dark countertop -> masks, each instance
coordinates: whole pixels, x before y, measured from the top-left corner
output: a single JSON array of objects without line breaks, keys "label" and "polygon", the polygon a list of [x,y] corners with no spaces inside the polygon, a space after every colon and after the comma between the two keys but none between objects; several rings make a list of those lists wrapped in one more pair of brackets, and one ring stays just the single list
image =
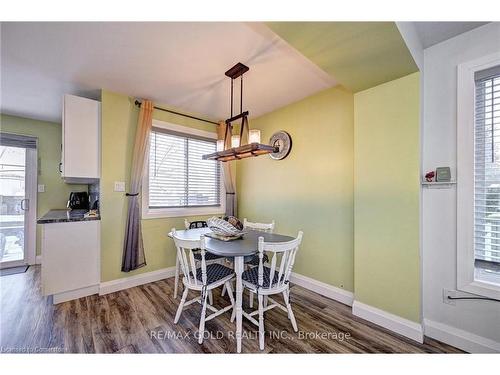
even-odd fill
[{"label": "dark countertop", "polygon": [[54,209],[56,210],[51,210],[37,220],[37,223],[40,224],[57,223],[64,222],[87,221],[100,220],[100,215],[89,217],[85,217],[85,214],[89,211],[85,210],[74,210],[58,209]]}]

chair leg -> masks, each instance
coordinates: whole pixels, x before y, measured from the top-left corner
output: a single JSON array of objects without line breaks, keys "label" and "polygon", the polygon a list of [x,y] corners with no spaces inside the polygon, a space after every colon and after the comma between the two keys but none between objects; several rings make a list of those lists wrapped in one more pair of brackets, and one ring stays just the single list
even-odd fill
[{"label": "chair leg", "polygon": [[[234,302],[231,316],[230,321],[233,322],[234,322],[236,315],[235,302]],[[231,292],[229,292],[227,293],[232,295],[232,290],[231,282],[228,282],[229,286],[229,287],[231,290]],[[234,300],[234,296],[232,299]],[[231,297],[230,298],[231,300]]]},{"label": "chair leg", "polygon": [[233,308],[230,320],[232,322],[234,322],[235,318],[236,311],[234,307]]},{"label": "chair leg", "polygon": [[287,306],[288,306],[286,296],[285,297],[286,291],[283,292],[284,303],[287,308],[287,315],[289,320],[290,318],[290,313]]},{"label": "chair leg", "polygon": [[[227,290],[226,284],[224,284],[223,287],[222,291],[221,296],[224,296],[226,294]],[[221,263],[221,264],[226,265],[226,258],[224,258],[222,262]],[[233,268],[234,270],[234,266],[233,264]]]},{"label": "chair leg", "polygon": [[213,297],[212,290],[210,290],[206,293],[208,293],[208,298],[209,304],[213,306]]},{"label": "chair leg", "polygon": [[296,333],[298,330],[297,324],[292,310],[291,305],[289,301],[289,290],[284,290],[283,293],[284,300],[287,308],[288,314],[288,316],[291,322],[293,328]]},{"label": "chair leg", "polygon": [[175,275],[174,288],[174,299],[178,298],[177,297],[178,288],[179,276],[179,260],[177,256],[176,257]]},{"label": "chair leg", "polygon": [[259,294],[258,293],[258,297],[259,325],[259,348],[260,350],[264,350],[264,322],[263,301],[263,296]]},{"label": "chair leg", "polygon": [[230,299],[231,304],[233,307],[232,309],[231,320],[229,321],[233,322],[235,317],[235,302],[232,290],[231,283],[232,282],[227,282],[227,287],[228,295]]},{"label": "chair leg", "polygon": [[251,291],[249,291],[249,307],[252,308],[253,308],[254,293]]},{"label": "chair leg", "polygon": [[200,318],[199,333],[199,338],[198,340],[199,344],[202,344],[204,336],[205,321],[206,309],[207,303],[207,299],[208,293],[205,293],[203,301],[203,305]]},{"label": "chair leg", "polygon": [[184,290],[182,297],[182,298],[178,307],[174,322],[176,325],[178,321],[182,312],[182,310],[188,294],[188,288],[185,287]]}]

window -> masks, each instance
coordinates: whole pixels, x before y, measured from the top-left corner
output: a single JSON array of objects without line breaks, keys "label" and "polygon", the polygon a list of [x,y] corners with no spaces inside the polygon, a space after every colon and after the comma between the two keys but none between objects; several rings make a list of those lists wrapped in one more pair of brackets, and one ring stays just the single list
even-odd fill
[{"label": "window", "polygon": [[203,160],[201,155],[216,152],[216,139],[215,134],[209,133],[165,123],[155,122],[150,137],[150,144],[148,158],[147,175],[143,183],[143,217],[147,218],[212,214],[224,213],[223,200],[223,186],[220,163],[215,161]]},{"label": "window", "polygon": [[500,55],[495,55],[460,65],[458,71],[458,92],[457,113],[458,135],[457,249],[457,283],[460,290],[495,298],[500,298]]},{"label": "window", "polygon": [[474,173],[474,203],[475,207],[474,220],[475,231],[474,236],[474,244],[476,276],[486,278],[500,269],[500,66],[481,71],[475,73],[475,150]]}]

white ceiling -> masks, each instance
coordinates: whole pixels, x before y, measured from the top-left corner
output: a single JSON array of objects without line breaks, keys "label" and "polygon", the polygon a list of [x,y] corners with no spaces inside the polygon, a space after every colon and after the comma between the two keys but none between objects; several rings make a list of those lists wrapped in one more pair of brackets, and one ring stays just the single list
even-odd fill
[{"label": "white ceiling", "polygon": [[[61,121],[61,95],[68,93],[98,99],[101,88],[139,98],[148,98],[159,104],[172,106],[216,120],[229,117],[229,93],[230,81],[223,73],[239,61],[251,67],[244,80],[244,109],[249,109],[251,118],[269,112],[337,84],[334,79],[280,38],[262,23],[198,22],[191,23],[171,22],[147,23],[36,23],[1,23],[0,75],[1,83],[0,110],[3,113],[49,121]],[[425,48],[485,24],[485,22],[414,22],[418,34]],[[239,93],[237,85],[234,90]]]},{"label": "white ceiling", "polygon": [[1,112],[9,114],[49,121],[61,121],[61,95],[68,93],[99,99],[101,88],[141,98],[150,98],[156,103],[168,105],[200,114],[213,119],[222,119],[229,116],[229,93],[230,81],[223,73],[239,61],[251,67],[244,80],[244,109],[249,109],[251,118],[266,113],[336,84],[335,80],[328,75],[260,23],[1,23]]},{"label": "white ceiling", "polygon": [[489,22],[414,22],[418,34],[423,47],[424,49],[458,35],[466,32],[483,25]]}]

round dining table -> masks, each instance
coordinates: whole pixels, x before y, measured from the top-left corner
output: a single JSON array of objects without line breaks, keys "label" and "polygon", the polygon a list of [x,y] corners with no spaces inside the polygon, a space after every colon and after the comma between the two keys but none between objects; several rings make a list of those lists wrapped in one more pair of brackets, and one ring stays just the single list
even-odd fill
[{"label": "round dining table", "polygon": [[[258,238],[263,237],[265,242],[286,242],[295,239],[289,236],[253,230],[247,230],[241,239],[229,241],[224,241],[206,236],[206,240],[205,247],[206,251],[213,254],[230,258],[234,258],[234,270],[236,278],[236,295],[235,302],[236,328],[237,352],[241,353],[242,335],[242,299],[243,294],[242,275],[244,268],[245,259],[250,260],[258,251]],[[210,228],[198,228],[194,229],[180,230],[175,232],[177,237],[184,240],[199,240],[201,236],[211,232]],[[172,237],[171,232],[168,237]]]}]

